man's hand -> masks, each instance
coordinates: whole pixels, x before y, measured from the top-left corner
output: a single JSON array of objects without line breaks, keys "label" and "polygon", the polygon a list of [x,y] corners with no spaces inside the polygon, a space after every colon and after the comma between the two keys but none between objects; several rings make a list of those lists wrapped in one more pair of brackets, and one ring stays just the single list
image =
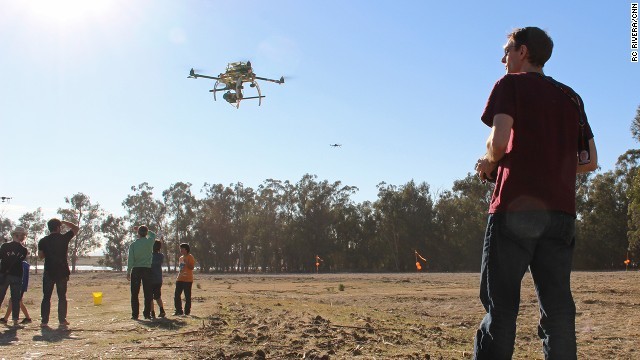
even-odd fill
[{"label": "man's hand", "polygon": [[79,226],[71,222],[62,220],[61,223],[63,225],[67,227],[73,232],[74,236],[78,234],[79,232]]},{"label": "man's hand", "polygon": [[131,281],[131,276],[128,272],[126,276],[126,277],[128,281]]},{"label": "man's hand", "polygon": [[477,175],[484,184],[489,180],[495,180],[491,174],[496,170],[498,166],[498,162],[492,162],[488,159],[486,155],[477,160],[475,168]]}]

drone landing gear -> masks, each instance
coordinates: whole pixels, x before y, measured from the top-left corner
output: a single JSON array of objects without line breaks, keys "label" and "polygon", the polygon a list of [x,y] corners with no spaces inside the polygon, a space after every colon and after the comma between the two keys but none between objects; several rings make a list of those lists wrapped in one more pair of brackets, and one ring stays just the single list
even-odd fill
[{"label": "drone landing gear", "polygon": [[265,97],[261,95],[260,87],[259,87],[257,82],[255,80],[253,81],[252,82],[250,86],[253,87],[255,87],[258,93],[258,96],[252,98],[258,98],[259,102],[259,107],[261,104],[261,98]]},{"label": "drone landing gear", "polygon": [[210,92],[213,92],[214,100],[215,101],[217,101],[216,96],[216,92],[224,89],[218,89],[219,82],[220,83],[218,79],[214,85],[214,89],[210,90]]}]

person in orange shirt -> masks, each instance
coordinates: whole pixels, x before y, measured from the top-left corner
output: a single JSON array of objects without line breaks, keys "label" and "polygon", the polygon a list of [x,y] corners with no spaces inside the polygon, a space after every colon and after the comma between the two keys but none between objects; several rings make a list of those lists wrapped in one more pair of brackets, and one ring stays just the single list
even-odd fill
[{"label": "person in orange shirt", "polygon": [[[181,257],[179,259],[179,265],[180,271],[177,278],[174,299],[175,311],[174,315],[189,315],[191,308],[191,292],[193,281],[193,270],[195,266],[195,258],[190,253],[190,246],[186,243],[182,243],[180,246]],[[181,296],[184,291],[185,299],[185,303],[184,312],[183,312]]]}]

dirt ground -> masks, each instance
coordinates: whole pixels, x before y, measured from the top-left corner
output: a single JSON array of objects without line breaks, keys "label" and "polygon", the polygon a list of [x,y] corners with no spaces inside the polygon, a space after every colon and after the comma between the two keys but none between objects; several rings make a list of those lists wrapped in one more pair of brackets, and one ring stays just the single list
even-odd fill
[{"label": "dirt ground", "polygon": [[[448,359],[471,359],[472,339],[484,312],[477,297],[479,274],[443,274],[439,273],[397,274],[243,275],[197,275],[193,288],[193,303],[191,316],[172,316],[174,282],[172,274],[165,275],[163,298],[168,317],[164,319],[131,321],[129,285],[123,273],[101,272],[72,273],[68,294],[70,327],[66,330],[55,327],[57,301],[55,293],[52,300],[51,329],[40,329],[41,276],[32,274],[24,301],[34,320],[33,324],[17,327],[0,325],[0,359],[54,359],[58,358],[119,359]],[[640,355],[635,353],[640,335],[637,321],[640,314],[640,271],[595,273],[579,272],[573,274],[573,290],[578,311],[577,324],[579,359],[639,359]],[[523,281],[523,292],[514,359],[543,359],[536,328],[538,312],[531,281],[528,274]],[[103,292],[102,305],[94,306],[92,292]]]}]

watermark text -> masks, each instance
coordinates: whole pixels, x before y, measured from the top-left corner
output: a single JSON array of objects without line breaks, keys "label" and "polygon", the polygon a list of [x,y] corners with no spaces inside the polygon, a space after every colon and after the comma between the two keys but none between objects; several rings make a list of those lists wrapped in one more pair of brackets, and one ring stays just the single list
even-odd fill
[{"label": "watermark text", "polygon": [[631,62],[638,62],[638,3],[631,3],[630,12],[631,30],[630,34],[631,44],[631,54],[630,58]]}]

